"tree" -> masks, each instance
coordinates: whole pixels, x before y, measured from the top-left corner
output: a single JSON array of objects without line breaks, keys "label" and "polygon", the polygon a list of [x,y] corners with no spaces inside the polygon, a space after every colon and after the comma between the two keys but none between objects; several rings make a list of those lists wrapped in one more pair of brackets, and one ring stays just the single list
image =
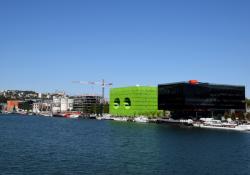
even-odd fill
[{"label": "tree", "polygon": [[225,112],[224,117],[226,119],[231,118],[230,114],[227,112]]},{"label": "tree", "polygon": [[[97,112],[97,104],[91,104],[90,111],[87,112],[92,113],[96,114]],[[86,112],[85,110],[84,112]]]},{"label": "tree", "polygon": [[16,112],[16,106],[13,107],[13,112]]},{"label": "tree", "polygon": [[250,106],[250,99],[247,99],[246,97],[246,103],[249,108]]},{"label": "tree", "polygon": [[236,120],[236,114],[234,113],[231,114],[231,119],[234,120]]},{"label": "tree", "polygon": [[157,113],[157,117],[163,117],[163,111],[162,110],[158,110]]},{"label": "tree", "polygon": [[246,116],[246,120],[250,121],[250,113],[247,113]]},{"label": "tree", "polygon": [[32,108],[33,101],[24,101],[26,102],[22,102],[19,104],[19,108],[25,110],[29,111],[33,109]]},{"label": "tree", "polygon": [[104,113],[109,113],[109,104],[104,104]]},{"label": "tree", "polygon": [[250,99],[246,98],[246,101],[249,105],[250,103]]},{"label": "tree", "polygon": [[103,108],[102,104],[96,104],[96,113],[97,115],[101,115],[102,113],[102,108]]},{"label": "tree", "polygon": [[2,96],[0,96],[0,103],[7,103],[7,99],[8,100],[6,97]]},{"label": "tree", "polygon": [[245,116],[244,113],[240,112],[239,112],[237,113],[236,114],[236,119],[237,117],[240,121],[245,120]]}]

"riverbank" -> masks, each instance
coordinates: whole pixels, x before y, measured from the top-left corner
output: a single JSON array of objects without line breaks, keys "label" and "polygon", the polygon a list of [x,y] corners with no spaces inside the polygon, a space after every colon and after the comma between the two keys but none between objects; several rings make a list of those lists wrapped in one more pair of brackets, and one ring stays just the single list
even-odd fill
[{"label": "riverbank", "polygon": [[[170,125],[174,125],[184,127],[190,127],[206,129],[228,130],[237,131],[250,131],[250,123],[244,123],[237,121],[228,120],[226,121],[216,120],[212,118],[201,118],[200,120],[196,120],[196,121],[190,119],[184,120],[177,120],[169,118],[168,119],[160,118],[148,118],[144,116],[134,117],[115,117],[108,114],[102,115],[104,116],[90,115],[82,115],[79,113],[70,112],[72,113],[58,114],[54,114],[54,115],[46,113],[38,115],[36,116],[51,117],[58,117],[65,118],[78,119],[107,120],[111,120],[117,122],[127,122],[148,123],[153,123]],[[15,115],[26,116],[32,116],[33,114],[20,114],[15,113]],[[7,116],[9,115],[13,115],[13,113],[11,114],[1,114]]]}]

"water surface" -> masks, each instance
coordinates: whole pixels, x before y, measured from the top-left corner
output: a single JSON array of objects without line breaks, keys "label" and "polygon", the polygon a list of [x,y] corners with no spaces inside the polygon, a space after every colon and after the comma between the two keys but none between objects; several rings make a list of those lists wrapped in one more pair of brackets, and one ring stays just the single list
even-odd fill
[{"label": "water surface", "polygon": [[223,174],[250,174],[250,133],[245,132],[225,131],[174,127],[165,125],[128,123],[127,122],[103,121],[78,119],[50,118],[46,117],[30,116],[0,115],[0,174],[98,174],[102,175],[107,174],[180,174],[192,175],[197,174]]}]

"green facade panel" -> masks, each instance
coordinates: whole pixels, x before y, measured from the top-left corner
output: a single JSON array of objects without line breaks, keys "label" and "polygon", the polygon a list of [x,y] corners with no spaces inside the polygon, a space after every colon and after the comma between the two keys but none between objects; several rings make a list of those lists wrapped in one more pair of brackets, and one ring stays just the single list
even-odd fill
[{"label": "green facade panel", "polygon": [[135,86],[135,87],[113,88],[110,91],[110,114],[116,116],[129,116],[148,115],[152,115],[157,113],[158,109],[158,92],[157,87],[139,86]]}]

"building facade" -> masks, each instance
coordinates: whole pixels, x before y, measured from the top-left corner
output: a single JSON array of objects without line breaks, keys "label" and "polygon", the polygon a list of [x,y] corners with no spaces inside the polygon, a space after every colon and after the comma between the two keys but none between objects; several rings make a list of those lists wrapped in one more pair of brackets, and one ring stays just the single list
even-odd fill
[{"label": "building facade", "polygon": [[101,101],[102,97],[98,95],[84,95],[80,96],[76,96],[72,98],[74,98],[73,109],[75,111],[81,112],[87,114],[97,113],[101,113],[102,109],[100,109],[101,107]]},{"label": "building facade", "polygon": [[109,110],[111,115],[116,116],[130,116],[149,115],[153,115],[157,113],[158,112],[157,99],[157,87],[139,86],[133,86],[135,87],[114,88],[110,89],[110,103]]},{"label": "building facade", "polygon": [[198,114],[208,116],[215,114],[223,114],[226,112],[246,112],[245,97],[245,86],[222,85],[216,84],[202,83],[195,81],[190,81],[188,82],[184,82],[168,84],[164,84],[158,85],[158,108],[162,110],[166,110],[170,111],[174,113],[180,117],[195,116]]},{"label": "building facade", "polygon": [[39,114],[41,112],[45,112],[45,111],[47,112],[52,110],[52,104],[53,104],[52,100],[46,100],[42,101],[33,103],[33,113]]},{"label": "building facade", "polygon": [[18,110],[19,107],[19,103],[21,103],[17,100],[8,100],[7,103],[7,110],[8,112],[12,112]]},{"label": "building facade", "polygon": [[71,111],[73,110],[73,104],[74,100],[68,97],[64,96],[53,96],[52,112],[54,113],[58,113],[62,112]]}]

